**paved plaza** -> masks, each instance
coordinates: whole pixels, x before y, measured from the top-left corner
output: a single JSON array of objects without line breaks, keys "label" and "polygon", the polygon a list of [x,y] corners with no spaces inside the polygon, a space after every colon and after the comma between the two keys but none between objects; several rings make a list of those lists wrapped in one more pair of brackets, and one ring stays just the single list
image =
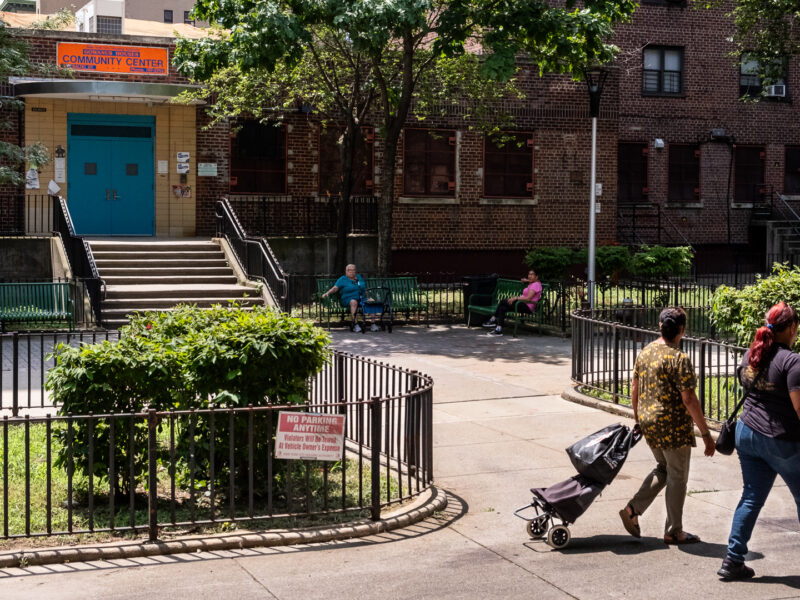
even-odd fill
[{"label": "paved plaza", "polygon": [[639,541],[625,534],[617,514],[654,463],[645,443],[636,446],[618,477],[571,528],[572,540],[566,550],[554,551],[542,541],[530,541],[514,510],[530,501],[529,488],[551,485],[575,474],[564,448],[577,439],[608,424],[630,420],[562,399],[561,393],[569,387],[571,340],[535,335],[492,338],[461,326],[397,327],[392,334],[333,332],[337,348],[426,372],[434,377],[435,484],[449,493],[448,509],[425,521],[391,533],[319,545],[231,551],[0,570],[0,592],[3,599],[178,598],[204,599],[249,598],[305,599],[310,598],[524,598],[528,599],[675,598],[777,599],[800,598],[799,529],[794,502],[782,483],[775,488],[755,530],[748,562],[756,571],[756,578],[747,582],[721,583],[715,575],[725,551],[732,512],[739,498],[741,481],[736,456],[706,458],[695,448],[684,521],[687,530],[702,537],[705,543],[670,548],[661,541],[665,511],[662,496],[640,520],[644,536]]}]

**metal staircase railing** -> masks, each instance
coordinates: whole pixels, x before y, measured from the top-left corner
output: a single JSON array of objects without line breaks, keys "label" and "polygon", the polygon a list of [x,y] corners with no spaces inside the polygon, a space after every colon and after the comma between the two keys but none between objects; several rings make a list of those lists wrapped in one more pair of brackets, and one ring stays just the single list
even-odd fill
[{"label": "metal staircase railing", "polygon": [[217,236],[225,238],[230,245],[241,267],[249,278],[260,280],[266,285],[276,303],[284,312],[289,310],[287,304],[288,298],[287,275],[282,269],[269,244],[262,238],[251,238],[246,235],[228,198],[222,197],[216,204]]},{"label": "metal staircase railing", "polygon": [[620,242],[631,244],[644,244],[649,243],[683,245],[688,246],[694,250],[692,245],[688,239],[673,222],[666,213],[662,213],[661,206],[656,203],[645,206],[632,205],[628,206],[619,206],[617,211],[618,229],[618,238]]},{"label": "metal staircase railing", "polygon": [[85,284],[96,323],[102,326],[102,302],[106,289],[106,284],[100,277],[89,243],[84,239],[76,234],[75,229],[65,199],[60,196],[54,196],[52,204],[53,208],[53,222],[54,233],[60,237],[74,277],[83,281]]}]

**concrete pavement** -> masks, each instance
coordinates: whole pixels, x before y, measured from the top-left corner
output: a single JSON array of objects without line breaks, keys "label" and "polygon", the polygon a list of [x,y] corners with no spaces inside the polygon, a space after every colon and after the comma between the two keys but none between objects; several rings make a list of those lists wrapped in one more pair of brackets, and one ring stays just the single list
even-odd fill
[{"label": "concrete pavement", "polygon": [[555,551],[541,541],[530,541],[523,522],[511,513],[530,500],[529,488],[550,485],[575,474],[563,448],[580,437],[623,418],[563,400],[559,395],[569,384],[571,341],[539,336],[490,338],[463,327],[399,327],[393,333],[357,334],[334,332],[336,347],[426,372],[435,378],[434,432],[436,484],[450,493],[448,508],[432,518],[406,528],[366,538],[322,544],[22,568],[0,571],[0,592],[4,599],[171,598],[582,598],[800,598],[800,569],[795,558],[800,532],[794,502],[784,485],[776,485],[753,535],[749,562],[758,576],[749,582],[722,584],[714,574],[724,554],[732,512],[739,498],[741,482],[736,457],[704,458],[698,448],[694,453],[684,520],[686,529],[703,537],[705,544],[668,548],[661,540],[665,511],[660,497],[641,519],[644,538],[637,540],[625,534],[617,514],[654,463],[645,443],[636,446],[619,476],[571,528],[572,541],[565,550]]}]

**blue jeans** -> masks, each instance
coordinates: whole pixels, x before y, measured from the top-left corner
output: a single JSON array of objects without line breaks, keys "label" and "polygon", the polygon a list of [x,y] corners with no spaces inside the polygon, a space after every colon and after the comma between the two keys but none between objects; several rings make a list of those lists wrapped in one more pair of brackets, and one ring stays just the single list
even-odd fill
[{"label": "blue jeans", "polygon": [[742,496],[734,514],[727,553],[729,559],[736,562],[744,562],[747,551],[747,545],[759,514],[778,474],[783,478],[795,500],[800,520],[800,442],[781,440],[767,437],[753,430],[740,421],[736,428],[736,447],[741,466],[744,487]]}]

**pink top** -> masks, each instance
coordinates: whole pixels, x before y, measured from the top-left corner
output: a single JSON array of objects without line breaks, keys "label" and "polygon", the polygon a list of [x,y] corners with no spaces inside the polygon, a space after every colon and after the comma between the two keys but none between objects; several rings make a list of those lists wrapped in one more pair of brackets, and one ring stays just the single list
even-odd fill
[{"label": "pink top", "polygon": [[542,286],[541,282],[537,281],[528,285],[523,291],[522,296],[526,296],[530,293],[532,289],[533,295],[530,302],[525,302],[532,313],[535,309],[536,304],[539,300],[542,294]]}]

